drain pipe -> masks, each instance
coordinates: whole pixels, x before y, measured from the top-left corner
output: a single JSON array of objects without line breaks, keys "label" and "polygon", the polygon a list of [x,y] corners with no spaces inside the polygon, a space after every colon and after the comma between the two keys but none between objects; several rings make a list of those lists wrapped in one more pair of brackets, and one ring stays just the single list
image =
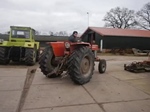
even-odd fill
[{"label": "drain pipe", "polygon": [[100,43],[100,50],[102,53],[103,47],[103,40],[101,38]]}]

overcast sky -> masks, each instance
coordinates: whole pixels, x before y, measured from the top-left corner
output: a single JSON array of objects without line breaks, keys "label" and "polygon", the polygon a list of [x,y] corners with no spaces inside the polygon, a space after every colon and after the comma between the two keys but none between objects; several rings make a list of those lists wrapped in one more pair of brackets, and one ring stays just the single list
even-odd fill
[{"label": "overcast sky", "polygon": [[9,30],[10,25],[29,26],[36,30],[44,32],[53,31],[53,32],[60,31],[66,31],[70,33],[71,32],[75,30],[79,31],[79,33],[82,33],[87,29],[88,25],[88,16],[87,12],[89,12],[89,26],[93,26],[102,27],[104,26],[104,21],[102,21],[102,20],[106,13],[107,12],[112,8],[114,8],[118,6],[122,8],[123,7],[125,7],[136,11],[142,9],[143,5],[149,2],[149,0],[0,0],[0,33],[3,33]]}]

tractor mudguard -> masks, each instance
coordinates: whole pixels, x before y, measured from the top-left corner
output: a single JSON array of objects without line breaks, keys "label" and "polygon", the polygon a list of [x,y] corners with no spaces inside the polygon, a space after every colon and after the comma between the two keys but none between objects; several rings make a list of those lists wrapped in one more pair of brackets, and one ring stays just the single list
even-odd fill
[{"label": "tractor mudguard", "polygon": [[67,43],[68,44],[69,42],[70,48],[69,46],[68,50],[69,48],[71,53],[76,47],[83,46],[87,46],[91,47],[92,46],[88,43],[84,42],[76,42],[74,43],[66,41],[65,42],[61,41],[63,42],[51,42],[49,43],[53,50],[55,56],[58,57],[64,56],[66,49],[65,44]]},{"label": "tractor mudguard", "polygon": [[94,44],[92,46],[92,50],[95,51],[99,50],[98,45]]},{"label": "tractor mudguard", "polygon": [[51,42],[49,43],[53,50],[55,56],[58,57],[64,56],[65,47],[64,42]]},{"label": "tractor mudguard", "polygon": [[84,42],[76,42],[74,43],[70,43],[72,47],[73,46],[79,45],[90,46],[91,47],[90,43]]},{"label": "tractor mudguard", "polygon": [[89,46],[87,47],[91,48],[91,45],[89,43],[83,42],[77,42],[73,43],[70,43],[71,48],[70,46],[70,52],[72,52],[77,48],[83,46]]}]

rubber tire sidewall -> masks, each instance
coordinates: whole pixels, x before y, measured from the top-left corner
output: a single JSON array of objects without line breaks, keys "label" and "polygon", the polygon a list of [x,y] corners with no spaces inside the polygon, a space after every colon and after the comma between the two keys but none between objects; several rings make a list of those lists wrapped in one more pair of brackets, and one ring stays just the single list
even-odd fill
[{"label": "rubber tire sidewall", "polygon": [[[26,65],[31,66],[35,65],[36,61],[36,54],[37,56],[36,52],[36,48],[35,47],[33,48],[26,48],[25,51],[25,61]],[[35,54],[33,54],[34,51]]]},{"label": "rubber tire sidewall", "polygon": [[40,65],[39,68],[40,68],[42,73],[47,77],[50,78],[54,78],[59,76],[55,74],[50,75],[52,76],[47,76],[49,73],[53,71],[55,67],[52,65],[51,64],[51,59],[52,59],[54,55],[52,47],[48,46],[49,47],[46,47],[40,55],[39,64]]},{"label": "rubber tire sidewall", "polygon": [[[106,60],[103,59],[99,61],[98,68],[99,73],[105,73],[107,67]],[[103,64],[105,67],[105,69],[103,69]]]},{"label": "rubber tire sidewall", "polygon": [[[2,65],[6,65],[10,63],[10,59],[5,58],[8,57],[8,51],[9,51],[7,47],[4,47],[0,46],[0,53],[1,51],[0,55],[1,53],[0,59],[1,57],[0,61],[1,60],[0,64]],[[2,53],[2,51],[3,51],[3,52]]]},{"label": "rubber tire sidewall", "polygon": [[[85,46],[81,47],[80,47],[76,49],[70,57],[68,67],[68,72],[70,76],[74,83],[81,85],[86,83],[89,82],[92,77],[94,69],[94,57],[93,53],[90,48],[89,48]],[[86,56],[90,57],[91,62],[91,66],[90,64],[91,67],[92,65],[91,70],[88,75],[87,77],[86,75],[86,77],[82,75],[80,69],[81,71],[80,67],[81,69],[81,63],[82,59]]]}]

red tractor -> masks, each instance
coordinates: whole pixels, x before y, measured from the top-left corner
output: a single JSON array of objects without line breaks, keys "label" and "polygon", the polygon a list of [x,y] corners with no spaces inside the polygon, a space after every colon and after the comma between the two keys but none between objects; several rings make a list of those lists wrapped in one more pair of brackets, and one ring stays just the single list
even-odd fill
[{"label": "red tractor", "polygon": [[[99,50],[98,45],[93,44],[85,42],[77,42],[73,43],[68,41],[64,42],[49,42],[47,47],[45,48],[41,54],[39,62],[40,67],[41,71],[46,77],[50,78],[54,78],[60,76],[64,76],[69,75],[72,80],[77,84],[81,85],[86,83],[89,82],[92,77],[94,69],[95,61],[99,61],[99,63],[98,67],[99,73],[104,73],[106,70],[106,62],[104,59],[102,60],[96,57],[95,53],[94,52],[98,50]],[[67,72],[65,74],[61,74],[65,71]]]}]

